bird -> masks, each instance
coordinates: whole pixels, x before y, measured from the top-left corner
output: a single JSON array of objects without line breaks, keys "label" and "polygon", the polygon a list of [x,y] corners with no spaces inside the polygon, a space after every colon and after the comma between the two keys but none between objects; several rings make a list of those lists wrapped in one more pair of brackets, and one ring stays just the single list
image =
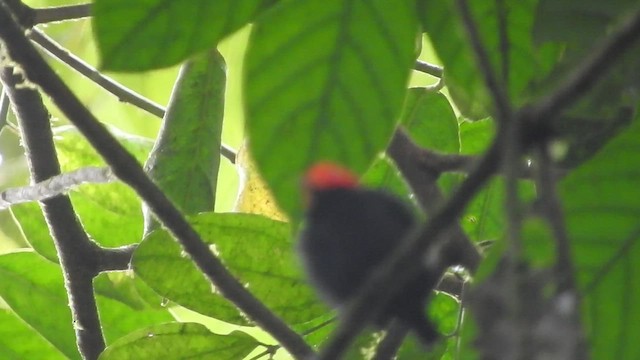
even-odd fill
[{"label": "bird", "polygon": [[[339,316],[344,308],[379,265],[385,261],[418,223],[412,211],[403,201],[386,191],[361,187],[357,176],[345,167],[332,162],[322,161],[311,166],[304,175],[303,186],[305,213],[297,245],[302,264],[311,284],[327,304],[337,310]],[[372,320],[377,328],[387,328],[392,320],[398,320],[407,327],[427,346],[433,345],[440,336],[435,327],[424,313],[429,296],[439,280],[438,275],[431,274],[425,269],[409,280],[389,301]]]}]

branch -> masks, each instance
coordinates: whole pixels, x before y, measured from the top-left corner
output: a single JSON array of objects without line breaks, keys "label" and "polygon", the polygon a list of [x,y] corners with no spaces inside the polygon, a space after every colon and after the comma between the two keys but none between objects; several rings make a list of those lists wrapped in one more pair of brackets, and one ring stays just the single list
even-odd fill
[{"label": "branch", "polygon": [[91,114],[37,53],[2,3],[0,10],[0,35],[12,60],[20,64],[28,79],[41,87],[58,107],[88,140],[111,168],[114,174],[133,189],[149,207],[166,228],[171,232],[194,262],[221,294],[236,305],[240,310],[264,329],[287,349],[295,358],[306,358],[312,355],[313,351],[306,342],[246,289],[238,280],[233,277],[222,263],[210,250],[180,212],[157,186],[151,181],[135,158],[127,152],[97,119]]},{"label": "branch", "polygon": [[[42,32],[34,28],[28,35],[32,41],[33,41],[59,60],[118,98],[120,102],[128,103],[145,111],[157,117],[162,118],[165,113],[165,108],[117,82],[101,73],[96,69],[58,44],[52,39]],[[236,155],[235,151],[226,145],[222,144],[221,149],[221,155],[227,158],[231,163],[235,163]]]},{"label": "branch", "polygon": [[504,88],[505,84],[501,83],[495,73],[485,48],[480,38],[478,30],[473,19],[468,5],[467,0],[458,0],[456,1],[466,31],[469,38],[476,57],[477,62],[487,87],[492,96],[496,113],[496,120],[501,123],[509,121],[512,117],[512,112],[511,103]]},{"label": "branch", "polygon": [[58,44],[52,39],[38,29],[33,29],[28,34],[29,38],[59,60],[118,98],[119,101],[131,104],[149,113],[161,118],[164,116],[165,110],[162,106],[123,86],[112,79],[102,74],[96,69]]},{"label": "branch", "polygon": [[[387,150],[388,155],[393,159],[403,176],[407,181],[416,197],[428,216],[433,216],[445,201],[444,197],[437,183],[442,168],[449,168],[452,164],[457,165],[470,166],[469,158],[456,156],[438,157],[432,152],[424,149],[415,144],[402,129],[398,129],[395,133]],[[476,247],[472,243],[459,225],[457,221],[451,223],[451,229],[448,234],[450,238],[447,245],[446,256],[453,263],[462,265],[473,272],[478,266],[482,258]]]},{"label": "branch", "polygon": [[548,124],[561,112],[573,104],[589,91],[613,66],[640,38],[640,8],[632,16],[592,50],[587,57],[566,79],[559,87],[548,96],[540,101],[531,110],[532,118],[539,123]]},{"label": "branch", "polygon": [[85,18],[91,16],[92,8],[92,4],[88,3],[86,4],[81,4],[64,6],[33,9],[34,13],[33,20],[33,25],[70,20],[75,20]]},{"label": "branch", "polygon": [[6,93],[3,88],[1,89],[0,90],[0,132],[6,124],[9,111],[9,106],[10,104],[9,99]]},{"label": "branch", "polygon": [[444,70],[442,67],[432,64],[420,60],[416,60],[416,62],[414,65],[414,69],[416,70],[438,78],[442,78],[443,76]]},{"label": "branch", "polygon": [[3,210],[12,205],[27,202],[40,201],[51,198],[64,193],[84,183],[105,183],[117,180],[111,172],[109,168],[103,167],[98,168],[94,167],[86,167],[68,173],[57,175],[46,180],[37,183],[33,185],[10,189],[0,192],[0,210]]},{"label": "branch", "polygon": [[[59,196],[42,201],[41,206],[59,257],[72,316],[79,351],[84,359],[96,359],[105,347],[92,285],[93,277],[98,272],[94,262],[97,245],[91,241],[83,229],[75,213],[69,198],[65,196]],[[11,101],[19,124],[33,183],[58,175],[60,168],[53,141],[53,136],[49,122],[49,115],[38,92],[31,87],[26,86],[20,76],[14,74],[14,67],[1,67],[0,78]],[[5,8],[3,4],[0,8],[0,21],[3,31],[7,23],[5,19]],[[6,39],[3,34],[2,39]]]},{"label": "branch", "polygon": [[556,241],[556,252],[557,256],[556,269],[556,278],[558,282],[558,292],[561,293],[567,291],[574,293],[576,292],[574,269],[572,259],[570,242],[566,230],[564,214],[562,210],[562,204],[558,196],[556,189],[557,177],[553,162],[549,153],[548,144],[543,143],[538,146],[537,152],[538,164],[536,186],[539,196],[539,202],[542,207],[542,214],[549,225]]}]

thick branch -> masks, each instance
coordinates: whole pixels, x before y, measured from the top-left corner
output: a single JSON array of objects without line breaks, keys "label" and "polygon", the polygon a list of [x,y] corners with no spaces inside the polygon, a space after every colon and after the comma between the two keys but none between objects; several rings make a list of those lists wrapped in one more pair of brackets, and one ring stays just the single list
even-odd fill
[{"label": "thick branch", "polygon": [[[79,350],[84,359],[96,359],[105,347],[92,286],[93,276],[98,273],[94,262],[97,245],[89,239],[76,216],[69,198],[65,196],[58,196],[41,202],[41,206],[59,257],[69,301]],[[18,75],[14,75],[14,68],[4,67],[1,72],[0,77],[11,100],[20,128],[33,183],[60,174],[60,169],[53,141],[53,136],[49,122],[49,115],[38,92],[32,88],[25,87]],[[2,20],[3,28],[6,23]]]},{"label": "thick branch", "polygon": [[311,356],[313,352],[306,342],[251,294],[238,280],[233,277],[222,263],[210,250],[180,212],[157,186],[150,180],[134,157],[126,151],[98,120],[91,114],[37,53],[9,14],[6,7],[2,6],[0,10],[0,35],[13,61],[21,65],[29,80],[39,85],[67,117],[82,133],[112,169],[114,174],[138,193],[161,222],[171,232],[198,267],[225,297],[232,302],[245,314],[273,336],[293,355],[298,358],[305,358]]},{"label": "thick branch", "polygon": [[[441,173],[439,167],[435,167],[434,159],[445,159],[440,157],[430,156],[433,154],[416,145],[403,130],[399,128],[394,135],[388,148],[387,152],[411,187],[414,194],[427,214],[432,217],[445,201],[444,196],[438,186],[437,181]],[[476,247],[473,245],[455,219],[451,224],[450,237],[445,252],[448,259],[457,264],[461,264],[471,271],[475,271],[482,258]]]}]

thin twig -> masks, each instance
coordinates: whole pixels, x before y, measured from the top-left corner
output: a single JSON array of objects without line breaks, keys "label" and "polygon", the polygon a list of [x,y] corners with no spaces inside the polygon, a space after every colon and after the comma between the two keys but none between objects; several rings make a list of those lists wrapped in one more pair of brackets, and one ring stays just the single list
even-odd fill
[{"label": "thin twig", "polygon": [[497,11],[498,33],[499,37],[501,72],[502,76],[501,79],[506,92],[509,93],[510,69],[510,44],[508,28],[508,18],[509,14],[507,5],[505,4],[505,0],[496,0],[495,4]]},{"label": "thin twig", "polygon": [[504,86],[496,75],[486,50],[480,38],[479,32],[470,11],[467,0],[456,0],[463,24],[468,35],[479,67],[484,79],[486,85],[491,95],[494,104],[496,115],[496,120],[501,123],[509,121],[512,117],[512,109],[508,94],[505,90]]},{"label": "thin twig", "polygon": [[1,89],[0,90],[0,131],[3,129],[7,122],[7,118],[9,113],[9,109],[10,103],[9,99],[6,93],[3,88]]},{"label": "thin twig", "polygon": [[522,121],[512,121],[514,122],[503,123],[502,127],[506,128],[506,138],[504,142],[502,171],[505,175],[505,192],[504,211],[507,222],[506,237],[508,245],[506,256],[509,260],[505,262],[505,272],[504,277],[505,293],[512,295],[506,300],[507,313],[519,326],[514,328],[513,336],[516,358],[526,358],[528,339],[525,331],[515,331],[521,329],[527,329],[529,325],[521,320],[526,318],[524,314],[529,310],[524,307],[526,303],[525,294],[522,290],[523,277],[522,272],[517,270],[517,266],[520,262],[522,251],[521,233],[523,217],[519,192],[517,173],[521,166],[521,161],[524,150],[522,142]]},{"label": "thin twig", "polygon": [[21,203],[45,200],[67,192],[76,187],[82,184],[89,183],[105,183],[117,180],[108,167],[86,167],[74,171],[58,175],[33,185],[8,189],[0,192],[0,210],[4,210],[10,206]]},{"label": "thin twig", "polygon": [[420,60],[416,60],[414,67],[415,70],[422,72],[435,77],[438,78],[442,78],[443,76],[444,70],[442,67],[432,64]]},{"label": "thin twig", "polygon": [[52,39],[38,29],[33,29],[28,34],[29,38],[59,60],[118,98],[119,101],[131,104],[160,118],[164,116],[165,111],[164,107],[123,86],[112,79],[102,74],[96,69],[58,44]]},{"label": "thin twig", "polygon": [[575,273],[572,260],[571,251],[571,245],[567,234],[564,214],[562,210],[562,205],[558,197],[556,189],[557,178],[555,169],[549,153],[548,145],[544,143],[538,146],[536,153],[538,161],[536,188],[539,194],[539,202],[542,207],[542,214],[548,223],[555,238],[557,259],[556,262],[556,278],[558,282],[558,293],[568,291],[572,293],[576,292],[575,281]]},{"label": "thin twig", "polygon": [[85,18],[91,16],[92,4],[87,3],[85,4],[81,4],[64,6],[33,9],[34,10],[33,25],[71,20],[75,20]]},{"label": "thin twig", "polygon": [[[165,108],[117,82],[101,73],[96,69],[61,46],[45,34],[37,29],[33,29],[28,35],[32,41],[33,41],[59,60],[118,98],[119,101],[131,104],[157,117],[162,118],[165,113]],[[221,155],[234,164],[236,160],[236,151],[224,144],[221,144]]]},{"label": "thin twig", "polygon": [[159,188],[151,181],[135,158],[124,148],[78,99],[39,55],[3,5],[0,9],[0,36],[12,60],[21,66],[29,81],[38,85],[87,139],[111,168],[114,174],[133,189],[149,207],[166,228],[171,232],[197,266],[222,295],[235,304],[240,310],[264,329],[294,356],[302,359],[312,356],[313,351],[306,342],[283,321],[275,315],[259,300],[252,295],[227,269],[220,260],[210,250],[208,246],[180,212]]}]

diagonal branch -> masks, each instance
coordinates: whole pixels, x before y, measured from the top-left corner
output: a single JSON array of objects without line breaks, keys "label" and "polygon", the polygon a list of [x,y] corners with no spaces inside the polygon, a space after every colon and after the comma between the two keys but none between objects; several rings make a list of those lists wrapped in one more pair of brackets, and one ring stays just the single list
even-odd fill
[{"label": "diagonal branch", "polygon": [[277,340],[296,358],[306,358],[312,355],[313,351],[306,342],[283,321],[275,315],[259,300],[252,295],[238,280],[233,277],[222,263],[210,250],[180,212],[157,186],[151,181],[135,158],[127,152],[97,119],[92,115],[38,54],[13,19],[4,3],[0,1],[0,21],[3,25],[0,29],[0,36],[12,60],[21,66],[29,81],[40,86],[67,117],[83,134],[111,168],[114,174],[133,189],[149,207],[166,228],[171,232],[194,262],[216,288],[230,301]]},{"label": "diagonal branch", "polygon": [[[110,93],[114,95],[122,102],[128,103],[145,111],[157,117],[162,118],[165,113],[165,108],[136,92],[115,81],[109,77],[104,75],[96,69],[58,44],[52,39],[42,32],[36,29],[32,29],[28,35],[30,39],[56,58]],[[227,145],[222,144],[221,149],[221,155],[227,158],[231,163],[235,163],[236,152]]]},{"label": "diagonal branch", "polygon": [[73,69],[110,93],[116,96],[120,101],[128,103],[160,118],[164,115],[165,109],[158,104],[129,89],[110,78],[102,74],[96,69],[58,44],[52,39],[38,29],[32,29],[28,35],[30,39],[44,49],[50,54]]},{"label": "diagonal branch", "polygon": [[549,124],[561,112],[571,106],[591,89],[599,79],[603,77],[623,55],[640,40],[640,8],[638,8],[628,19],[590,52],[588,57],[575,69],[559,87],[548,96],[537,103],[531,110],[531,118],[543,124]]}]

